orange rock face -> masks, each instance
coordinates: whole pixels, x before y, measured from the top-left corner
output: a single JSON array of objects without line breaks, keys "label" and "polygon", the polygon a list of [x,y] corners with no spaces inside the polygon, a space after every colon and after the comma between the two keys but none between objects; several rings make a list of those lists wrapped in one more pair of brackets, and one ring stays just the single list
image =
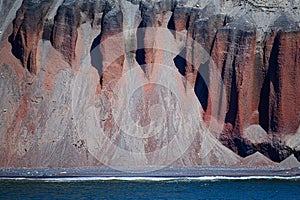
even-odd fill
[{"label": "orange rock face", "polygon": [[166,0],[152,1],[129,0],[123,1],[73,1],[67,0],[43,1],[23,0],[14,4],[3,2],[3,9],[12,8],[0,22],[0,70],[0,167],[73,167],[107,165],[119,169],[134,167],[162,167],[168,165],[199,166],[268,166],[294,155],[299,161],[299,144],[289,141],[299,133],[300,97],[300,45],[299,10],[288,0],[286,10],[279,9],[275,3],[266,7],[255,3],[239,4],[235,1],[215,1],[194,5],[189,1]]}]

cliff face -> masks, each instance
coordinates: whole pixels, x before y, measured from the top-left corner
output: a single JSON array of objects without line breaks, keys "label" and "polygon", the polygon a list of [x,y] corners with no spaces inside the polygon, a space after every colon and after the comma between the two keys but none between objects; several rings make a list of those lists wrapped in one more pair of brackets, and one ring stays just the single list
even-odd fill
[{"label": "cliff face", "polygon": [[138,0],[124,1],[73,1],[69,0],[45,1],[24,0],[13,3],[5,1],[0,5],[1,13],[7,13],[0,22],[1,29],[0,88],[0,167],[66,167],[108,165],[116,168],[120,167],[181,165],[185,166],[212,165],[224,166],[239,165],[270,165],[284,160],[293,154],[300,161],[300,148],[299,138],[300,92],[300,13],[298,1],[213,1],[204,2],[171,0],[143,1]]}]

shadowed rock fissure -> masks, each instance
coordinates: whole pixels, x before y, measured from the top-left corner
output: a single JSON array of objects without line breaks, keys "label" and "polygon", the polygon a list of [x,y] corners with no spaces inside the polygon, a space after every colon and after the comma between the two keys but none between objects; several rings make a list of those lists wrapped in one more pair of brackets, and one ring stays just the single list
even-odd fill
[{"label": "shadowed rock fissure", "polygon": [[208,84],[209,78],[209,61],[208,61],[205,63],[200,65],[200,66],[197,73],[194,89],[194,91],[202,107],[205,112],[207,110],[208,102],[208,97],[209,93],[208,88],[209,82]]},{"label": "shadowed rock fissure", "polygon": [[235,61],[236,63],[236,58],[234,57],[232,68],[232,77],[230,94],[229,107],[229,109],[227,113],[226,112],[225,123],[229,123],[232,124],[233,128],[235,126],[237,114],[238,112],[238,96],[237,83],[236,70]]},{"label": "shadowed rock fissure", "polygon": [[[208,110],[207,109],[208,103],[208,93],[209,95],[207,83],[208,85],[209,69],[208,62],[204,64],[203,65],[202,63],[198,69],[197,73],[194,87],[194,91],[204,111]],[[184,77],[186,76],[186,70],[187,62],[185,58],[186,56],[186,48],[184,48],[173,60],[174,63],[180,74]]]},{"label": "shadowed rock fissure", "polygon": [[187,62],[185,58],[186,56],[186,48],[185,48],[178,54],[180,55],[178,55],[173,59],[174,63],[177,68],[179,73],[180,73],[184,78],[186,74],[186,70]]},{"label": "shadowed rock fissure", "polygon": [[103,57],[100,51],[100,46],[101,36],[103,35],[99,34],[93,41],[90,49],[91,63],[92,66],[97,69],[100,81],[100,85],[102,86],[103,78],[103,65],[102,61]]},{"label": "shadowed rock fissure", "polygon": [[[271,95],[271,89],[270,91],[271,83],[272,83],[274,87],[275,93],[276,95],[279,90],[278,79],[278,63],[279,39],[279,35],[277,35],[274,40],[274,41],[271,52],[270,59],[268,64],[269,68],[262,87],[260,95],[260,101],[258,111],[259,109],[259,122],[262,128],[263,128],[267,133],[271,127],[272,132],[277,130],[277,124],[276,120],[274,116],[274,110],[276,105],[269,105],[272,103],[270,99]],[[271,115],[271,120],[270,118]]]},{"label": "shadowed rock fissure", "polygon": [[174,18],[174,11],[173,9],[172,14],[167,26],[168,29],[173,30],[170,32],[174,33],[174,31],[176,31],[175,23]]},{"label": "shadowed rock fissure", "polygon": [[263,154],[268,157],[272,160],[276,162],[280,162],[289,157],[293,152],[293,150],[285,145],[281,144],[278,142],[273,142],[273,144],[267,143],[262,143],[258,145],[257,146],[257,150]]},{"label": "shadowed rock fissure", "polygon": [[12,36],[14,35],[10,35],[9,39],[8,39],[9,41],[12,45],[12,50],[11,50],[13,54],[17,59],[21,60],[24,54],[24,50],[23,45],[21,42],[21,37],[19,34],[14,37]]},{"label": "shadowed rock fissure", "polygon": [[145,30],[144,27],[143,22],[142,20],[138,27],[136,34],[137,41],[137,45],[138,49],[136,51],[136,56],[135,58],[137,62],[140,66],[144,73],[146,73],[146,59],[145,55],[146,53],[144,47]]},{"label": "shadowed rock fissure", "polygon": [[237,147],[238,153],[241,156],[245,158],[246,157],[256,152],[257,151],[254,145],[244,139],[240,138],[234,138],[233,141],[234,141],[234,145]]},{"label": "shadowed rock fissure", "polygon": [[[104,72],[103,65],[103,57],[106,56],[102,54],[101,49],[101,43],[104,37],[105,38],[110,34],[115,34],[122,31],[122,23],[123,19],[122,14],[119,10],[111,10],[110,11],[111,7],[108,2],[105,2],[105,5],[101,6],[100,11],[104,13],[103,14],[101,20],[101,28],[100,33],[93,41],[90,48],[91,64],[97,70],[99,77],[100,86],[103,86],[103,70]],[[112,22],[111,27],[108,23],[109,19]]]}]

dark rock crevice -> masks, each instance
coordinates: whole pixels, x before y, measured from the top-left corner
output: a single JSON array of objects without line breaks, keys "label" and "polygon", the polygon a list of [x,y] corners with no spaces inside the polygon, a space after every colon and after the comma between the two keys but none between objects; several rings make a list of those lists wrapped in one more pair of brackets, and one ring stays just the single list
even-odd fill
[{"label": "dark rock crevice", "polygon": [[137,62],[140,66],[144,73],[146,73],[146,53],[144,47],[144,42],[145,34],[144,23],[142,20],[137,29],[136,35],[137,41],[137,47],[136,54],[135,58]]},{"label": "dark rock crevice", "polygon": [[[100,51],[100,47],[101,41],[105,32],[104,30],[105,28],[103,27],[107,26],[104,21],[105,17],[104,17],[107,12],[109,12],[108,8],[109,6],[106,2],[101,8],[99,11],[99,12],[103,12],[103,14],[101,20],[101,27],[100,34],[94,39],[90,48],[91,64],[97,71],[98,72],[100,85],[102,88],[103,84],[103,56],[101,52]],[[90,11],[84,7],[82,8],[87,10],[86,12],[90,13]],[[89,8],[92,9],[94,8]],[[93,19],[94,21],[94,18]]]},{"label": "dark rock crevice", "polygon": [[253,154],[257,151],[254,145],[250,142],[242,138],[233,138],[234,142],[233,142],[236,147],[237,147],[238,155],[240,155],[240,156],[245,158],[246,157]]},{"label": "dark rock crevice", "polygon": [[293,154],[293,150],[290,148],[277,142],[272,142],[274,143],[262,143],[256,146],[257,150],[269,158],[273,161],[278,162],[280,162],[287,158],[292,154]]},{"label": "dark rock crevice", "polygon": [[300,163],[300,151],[296,151],[295,150],[294,155]]},{"label": "dark rock crevice", "polygon": [[[117,34],[121,32],[123,29],[123,15],[119,7],[114,7],[107,2],[106,2],[105,6],[101,5],[98,11],[103,13],[101,20],[101,29],[100,33],[93,41],[90,48],[91,64],[97,71],[99,76],[99,78],[100,86],[103,87],[103,78],[105,71],[103,64],[103,59],[105,59],[105,56],[102,51],[103,51],[102,48],[108,48],[107,46],[103,47],[101,44],[111,35]],[[121,58],[116,59],[118,60],[121,59],[121,63],[123,62]],[[112,64],[114,63],[109,63]]]},{"label": "dark rock crevice", "polygon": [[232,124],[233,127],[235,127],[238,111],[238,98],[239,98],[237,85],[236,68],[235,64],[236,62],[236,58],[234,57],[232,65],[232,74],[230,92],[230,96],[228,112],[226,113],[225,122],[225,123],[229,123]]},{"label": "dark rock crevice", "polygon": [[173,9],[172,14],[168,23],[167,27],[170,31],[171,29],[172,34],[174,32],[172,31],[176,31],[175,21],[174,16],[174,11]]},{"label": "dark rock crevice", "polygon": [[42,37],[43,40],[47,40],[49,41],[51,40],[51,36],[53,28],[53,20],[46,20],[44,25]]},{"label": "dark rock crevice", "polygon": [[186,48],[185,48],[176,56],[175,56],[173,60],[175,65],[178,70],[178,71],[184,78],[186,75],[186,70],[187,62],[185,58],[186,56]]},{"label": "dark rock crevice", "polygon": [[103,61],[102,63],[103,58],[102,53],[101,55],[100,48],[101,34],[99,34],[93,41],[90,49],[91,63],[92,66],[97,69],[100,81],[100,85],[102,86],[103,82]]},{"label": "dark rock crevice", "polygon": [[195,93],[204,111],[207,111],[208,106],[209,94],[208,88],[209,84],[209,62],[211,61],[207,61],[206,63],[200,65],[199,69],[198,69],[195,83],[194,90]]},{"label": "dark rock crevice", "polygon": [[[277,105],[276,106],[277,99],[275,103],[274,101],[274,95],[278,94],[279,90],[279,82],[278,84],[279,79],[278,70],[278,64],[279,42],[279,33],[278,33],[275,38],[274,40],[268,65],[269,67],[261,90],[260,97],[260,101],[258,110],[259,112],[259,122],[262,128],[267,132],[269,132],[270,127],[272,129],[271,130],[276,132],[277,130],[277,121],[275,116],[274,115],[276,111],[273,109],[276,109]],[[275,94],[272,94],[271,87],[275,88],[274,89]]]},{"label": "dark rock crevice", "polygon": [[249,141],[246,139],[242,138],[236,130],[233,130],[231,125],[227,124],[226,123],[226,127],[222,134],[220,135],[219,139],[223,145],[224,145],[240,156],[242,157],[246,157],[257,152],[257,147]]}]

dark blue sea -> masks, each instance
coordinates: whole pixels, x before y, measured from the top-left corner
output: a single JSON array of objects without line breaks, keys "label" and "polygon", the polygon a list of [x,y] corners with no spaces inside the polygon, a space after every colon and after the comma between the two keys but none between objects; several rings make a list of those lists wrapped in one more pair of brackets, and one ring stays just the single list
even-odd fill
[{"label": "dark blue sea", "polygon": [[300,199],[300,179],[228,179],[224,180],[216,179],[171,179],[161,180],[157,179],[125,180],[91,180],[87,179],[61,180],[14,180],[0,180],[0,199],[114,199],[118,200],[123,199],[208,199],[286,199]]}]

